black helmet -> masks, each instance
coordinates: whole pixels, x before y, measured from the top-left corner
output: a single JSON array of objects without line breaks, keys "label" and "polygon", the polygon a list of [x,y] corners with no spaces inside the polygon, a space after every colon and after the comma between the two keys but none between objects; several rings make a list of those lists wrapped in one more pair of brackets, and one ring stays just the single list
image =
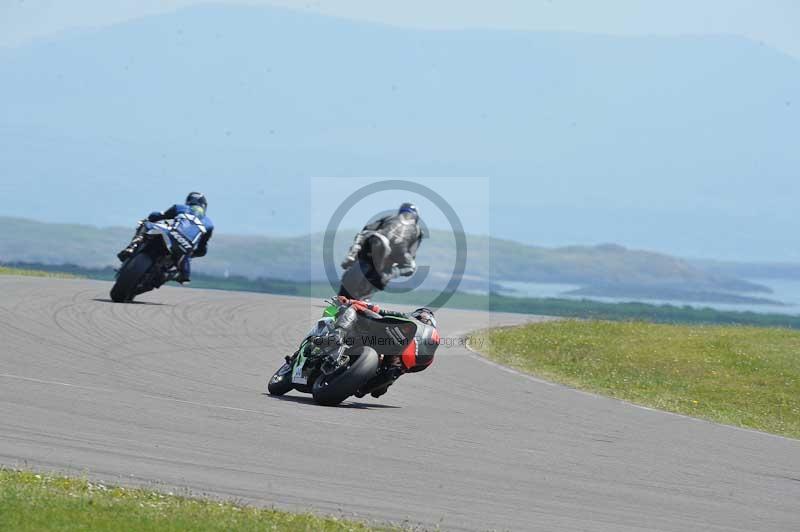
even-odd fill
[{"label": "black helmet", "polygon": [[191,192],[186,199],[185,204],[189,206],[194,206],[201,207],[204,212],[207,210],[207,206],[208,204],[205,195],[199,192]]},{"label": "black helmet", "polygon": [[438,328],[437,322],[433,311],[426,307],[421,307],[412,312],[410,316],[428,325]]},{"label": "black helmet", "polygon": [[407,202],[401,205],[398,211],[398,214],[408,213],[412,215],[415,219],[419,219],[419,213],[417,208],[415,204]]}]

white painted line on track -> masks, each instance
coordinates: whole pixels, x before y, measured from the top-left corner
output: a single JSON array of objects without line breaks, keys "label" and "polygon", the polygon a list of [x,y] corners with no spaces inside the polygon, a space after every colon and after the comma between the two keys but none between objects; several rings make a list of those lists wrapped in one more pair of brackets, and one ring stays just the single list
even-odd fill
[{"label": "white painted line on track", "polygon": [[[202,407],[259,414],[269,416],[277,416],[273,414],[259,410],[248,409],[223,405],[210,404],[162,396],[147,394],[138,394],[140,397]],[[118,394],[122,392],[105,388],[80,385],[56,381],[51,381],[16,375],[6,374],[0,374],[0,378],[4,378],[31,382],[48,385],[67,387],[81,389],[94,392],[113,394]],[[125,393],[136,393],[127,390]]]},{"label": "white painted line on track", "polygon": [[[106,388],[81,385],[57,381],[46,380],[11,374],[0,374],[0,378],[24,381],[40,384],[54,386],[58,386],[114,395],[119,395],[122,393],[132,394],[142,398],[157,400],[206,408],[255,414],[268,417],[285,417],[285,413],[275,413],[264,411],[224,405],[205,403],[144,393],[140,393],[130,390],[123,392]],[[360,427],[366,429],[370,427],[367,425],[361,425],[355,424],[351,421],[334,421],[323,419],[315,419],[314,423],[336,426],[346,425],[350,427]],[[403,433],[403,431],[383,428],[387,432],[392,432]]]},{"label": "white painted line on track", "polygon": [[536,383],[554,387],[559,385],[555,383],[541,379],[495,362],[488,359],[482,355],[472,347],[468,341],[465,344],[467,350],[471,353],[471,357],[502,371],[515,375]]}]

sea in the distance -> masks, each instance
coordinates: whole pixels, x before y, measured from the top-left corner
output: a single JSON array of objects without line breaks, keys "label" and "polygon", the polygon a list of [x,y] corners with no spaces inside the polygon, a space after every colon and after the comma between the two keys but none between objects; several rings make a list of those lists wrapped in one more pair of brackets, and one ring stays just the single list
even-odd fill
[{"label": "sea in the distance", "polygon": [[712,302],[706,302],[620,297],[604,297],[564,295],[570,291],[580,287],[576,285],[501,281],[496,283],[500,288],[499,293],[514,297],[581,299],[612,303],[633,302],[639,302],[651,304],[668,304],[678,306],[688,306],[698,308],[712,308],[717,310],[781,314],[800,315],[800,281],[764,279],[748,279],[748,280],[772,289],[773,294],[750,294],[742,293],[736,295],[762,297],[781,302],[783,306],[744,303],[739,304]]}]

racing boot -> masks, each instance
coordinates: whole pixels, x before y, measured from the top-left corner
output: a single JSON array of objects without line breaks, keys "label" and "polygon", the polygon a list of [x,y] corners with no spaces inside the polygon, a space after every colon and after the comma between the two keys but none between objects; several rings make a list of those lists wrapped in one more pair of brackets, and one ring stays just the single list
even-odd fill
[{"label": "racing boot", "polygon": [[388,390],[389,386],[393,383],[391,383],[377,390],[374,390],[370,395],[374,398],[378,398],[388,392]]},{"label": "racing boot", "polygon": [[389,358],[386,369],[383,374],[378,376],[374,382],[370,383],[371,393],[372,397],[378,398],[387,393],[389,387],[404,373],[401,360],[399,356],[393,356]]},{"label": "racing boot", "polygon": [[178,272],[177,276],[175,280],[182,285],[190,283],[191,263],[188,255],[182,258],[177,266],[178,266]]}]

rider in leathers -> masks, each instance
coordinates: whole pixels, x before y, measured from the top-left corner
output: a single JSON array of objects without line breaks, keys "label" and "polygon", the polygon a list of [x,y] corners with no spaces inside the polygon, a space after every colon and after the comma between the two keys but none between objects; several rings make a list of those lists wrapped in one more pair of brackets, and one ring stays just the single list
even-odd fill
[{"label": "rider in leathers", "polygon": [[[191,262],[191,257],[202,257],[206,255],[208,243],[212,236],[214,227],[213,222],[206,215],[208,203],[204,194],[197,192],[191,192],[187,197],[184,204],[177,204],[162,212],[152,212],[146,219],[151,222],[157,222],[165,220],[174,220],[180,217],[191,232],[195,232],[198,228],[201,228],[194,251],[184,256],[178,265],[178,276],[176,281],[182,284],[190,282]],[[143,226],[140,226],[130,244],[118,254],[119,260],[123,262],[133,255],[144,238],[142,234]]]},{"label": "rider in leathers", "polygon": [[343,306],[336,318],[333,337],[324,340],[334,341],[339,345],[346,344],[350,346],[366,345],[375,349],[381,357],[381,370],[372,380],[365,384],[356,396],[361,397],[368,393],[377,398],[386,393],[391,385],[403,374],[422,371],[432,364],[435,352],[440,342],[439,330],[433,311],[427,308],[420,308],[409,314],[381,310],[375,305],[363,301],[351,300],[339,295],[339,301]]},{"label": "rider in leathers", "polygon": [[[351,268],[359,259],[359,254],[366,245],[370,253],[373,268],[369,269],[368,280],[377,289],[384,290],[389,281],[399,276],[410,277],[417,271],[416,254],[423,237],[418,210],[412,203],[403,203],[395,215],[385,217],[367,225],[357,234],[347,256],[341,265],[344,270]],[[353,297],[343,284],[338,295],[349,298]]]}]

